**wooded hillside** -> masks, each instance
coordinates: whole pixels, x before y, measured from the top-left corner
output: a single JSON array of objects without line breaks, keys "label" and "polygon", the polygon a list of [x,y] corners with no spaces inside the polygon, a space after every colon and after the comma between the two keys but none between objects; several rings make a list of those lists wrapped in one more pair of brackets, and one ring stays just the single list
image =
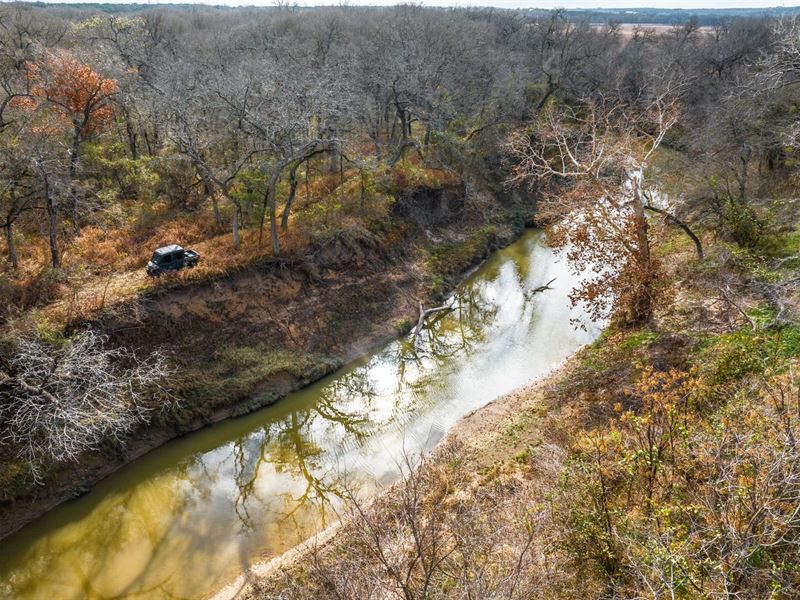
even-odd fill
[{"label": "wooded hillside", "polygon": [[[595,597],[795,597],[798,593],[798,512],[797,386],[798,230],[800,23],[792,19],[741,18],[700,29],[695,21],[656,31],[592,25],[560,11],[536,15],[496,10],[430,10],[422,7],[271,9],[156,8],[117,15],[89,9],[5,5],[0,10],[0,351],[0,501],[10,530],[30,516],[21,507],[51,505],[168,438],[271,402],[416,323],[419,307],[442,297],[468,268],[533,222],[548,227],[549,239],[587,279],[571,298],[611,325],[608,334],[552,394],[582,418],[563,430],[547,486],[537,479],[543,465],[524,456],[499,460],[552,502],[546,523],[519,517],[528,507],[515,496],[503,505],[517,553],[510,571],[504,553],[473,546],[459,550],[473,562],[449,563],[418,549],[401,582],[365,536],[339,564],[319,563],[315,577],[284,576],[299,596],[358,597],[366,580],[406,598],[493,588],[515,598],[574,589]],[[143,270],[154,249],[174,242],[201,253],[198,267],[151,280]],[[446,472],[420,471],[406,482],[433,507],[472,481],[472,472],[451,486]],[[494,500],[477,492],[472,503],[452,521],[481,535],[480,516]],[[452,574],[459,568],[505,578],[480,588]],[[335,579],[358,566],[369,570],[371,579]],[[377,504],[398,524],[397,504]],[[361,514],[367,533],[379,522]],[[554,556],[570,573],[547,566]],[[527,588],[508,579],[525,575]]]}]

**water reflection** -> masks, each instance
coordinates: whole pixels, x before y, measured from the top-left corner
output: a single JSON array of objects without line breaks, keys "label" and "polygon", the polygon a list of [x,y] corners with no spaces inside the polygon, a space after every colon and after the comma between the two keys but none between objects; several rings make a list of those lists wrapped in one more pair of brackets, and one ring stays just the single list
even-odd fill
[{"label": "water reflection", "polygon": [[[431,448],[458,418],[552,367],[581,344],[590,341],[598,329],[574,331],[567,293],[576,282],[533,232],[509,248],[495,255],[459,288],[450,302],[452,310],[434,315],[416,341],[409,338],[396,341],[370,357],[258,413],[221,424],[165,446],[109,478],[86,497],[59,508],[4,542],[0,559],[0,596],[25,599],[118,598],[202,598],[257,558],[281,552],[330,521],[342,492],[338,483],[342,474],[364,486],[381,486],[395,479],[401,452]],[[553,289],[537,295],[531,291],[557,276]]]}]

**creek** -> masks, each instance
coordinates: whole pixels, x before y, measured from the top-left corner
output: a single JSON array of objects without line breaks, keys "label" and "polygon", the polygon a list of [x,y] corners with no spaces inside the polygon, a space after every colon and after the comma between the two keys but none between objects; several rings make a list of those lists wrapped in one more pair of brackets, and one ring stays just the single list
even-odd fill
[{"label": "creek", "polygon": [[[600,330],[579,308],[571,308],[567,295],[577,282],[565,262],[544,245],[541,232],[528,231],[516,243],[495,253],[457,287],[449,301],[454,309],[433,314],[416,341],[410,334],[269,407],[241,418],[231,419],[169,443],[116,472],[79,499],[61,505],[3,541],[0,550],[0,597],[22,600],[122,599],[199,599],[207,597],[254,562],[281,553],[332,522],[344,478],[374,492],[396,480],[403,456],[431,449],[459,418],[555,367],[578,348],[596,338]],[[575,328],[572,319],[582,320],[586,329]],[[548,290],[534,290],[555,278]]]}]

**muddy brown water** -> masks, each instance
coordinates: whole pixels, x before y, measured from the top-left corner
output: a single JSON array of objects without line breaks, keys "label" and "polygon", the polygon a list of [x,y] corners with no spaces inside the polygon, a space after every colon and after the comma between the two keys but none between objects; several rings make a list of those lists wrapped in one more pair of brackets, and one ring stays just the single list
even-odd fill
[{"label": "muddy brown water", "polygon": [[[343,479],[358,483],[367,493],[395,481],[403,455],[431,449],[460,417],[553,368],[581,345],[593,340],[601,329],[577,309],[571,309],[567,295],[578,280],[542,242],[541,233],[531,230],[511,246],[495,253],[459,286],[450,300],[453,311],[438,314],[415,342],[408,336],[257,413],[223,422],[163,446],[113,474],[80,499],[63,504],[2,542],[0,549],[0,597],[24,600],[121,599],[201,599],[207,597],[253,562],[283,552],[333,520]],[[555,277],[550,289],[537,294],[532,291]],[[587,329],[575,329],[572,319],[582,319]]]}]

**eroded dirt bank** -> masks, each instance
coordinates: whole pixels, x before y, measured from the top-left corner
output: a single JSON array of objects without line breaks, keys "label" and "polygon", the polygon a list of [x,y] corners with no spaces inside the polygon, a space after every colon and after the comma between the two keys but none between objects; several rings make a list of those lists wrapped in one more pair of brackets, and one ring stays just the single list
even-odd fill
[{"label": "eroded dirt bank", "polygon": [[[517,206],[506,206],[490,223],[466,210],[459,190],[427,190],[410,195],[384,231],[346,230],[319,240],[304,254],[277,258],[215,280],[189,284],[168,282],[156,291],[110,309],[89,322],[74,323],[75,329],[89,325],[108,333],[113,343],[145,351],[160,347],[173,356],[179,372],[171,386],[180,401],[174,408],[154,414],[150,423],[131,434],[123,443],[108,443],[101,452],[87,455],[80,464],[54,467],[45,474],[45,485],[35,486],[25,478],[8,474],[0,496],[0,537],[4,537],[61,502],[85,493],[92,485],[138,457],[176,437],[229,417],[242,415],[269,404],[335,370],[408,329],[416,321],[419,302],[431,303],[452,287],[464,273],[494,249],[510,243],[522,229]],[[439,206],[433,218],[415,219],[414,203],[425,209],[433,197]]]}]

